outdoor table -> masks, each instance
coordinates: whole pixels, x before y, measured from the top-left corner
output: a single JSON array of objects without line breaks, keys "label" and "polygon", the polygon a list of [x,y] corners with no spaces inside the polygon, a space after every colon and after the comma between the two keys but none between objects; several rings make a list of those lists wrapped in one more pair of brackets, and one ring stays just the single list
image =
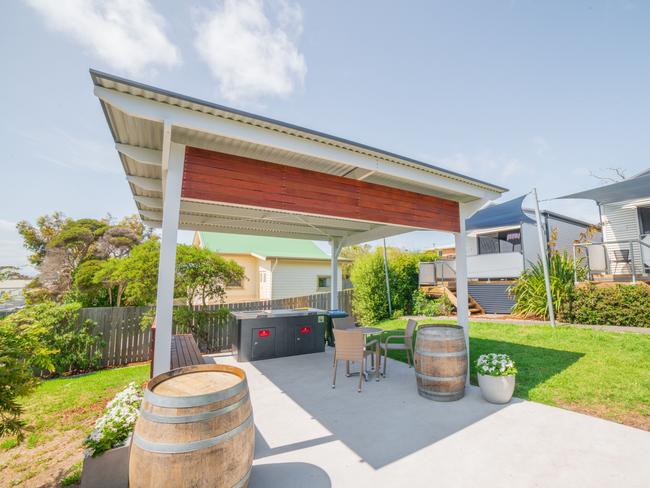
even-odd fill
[{"label": "outdoor table", "polygon": [[[365,327],[356,327],[350,330],[364,334],[367,337],[376,334],[381,334],[383,331],[383,329],[375,327]],[[375,368],[379,369],[380,353],[380,348],[377,348],[377,352],[375,360]],[[362,373],[361,372],[347,373],[347,376],[355,376]],[[363,374],[366,381],[368,380],[368,372],[364,369]],[[349,367],[349,361],[348,363],[348,369]]]}]

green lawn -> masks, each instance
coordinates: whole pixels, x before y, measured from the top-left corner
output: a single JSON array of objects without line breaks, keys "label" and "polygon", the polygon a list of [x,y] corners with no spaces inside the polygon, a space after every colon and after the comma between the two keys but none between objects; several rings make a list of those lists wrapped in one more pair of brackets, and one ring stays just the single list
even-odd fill
[{"label": "green lawn", "polygon": [[[645,429],[650,431],[650,335],[630,333],[619,333],[569,327],[527,326],[493,323],[470,323],[471,382],[477,384],[474,363],[480,354],[492,352],[509,354],[516,362],[519,371],[515,395],[522,398],[579,411]],[[404,330],[405,320],[389,320],[377,325],[387,330]],[[390,356],[405,362],[407,356],[401,351],[393,351]],[[430,319],[419,323],[433,323]]]},{"label": "green lawn", "polygon": [[0,486],[19,486],[23,485],[38,486],[57,479],[56,484],[69,484],[77,479],[81,464],[82,454],[81,443],[90,430],[106,404],[116,393],[132,381],[142,384],[149,377],[149,364],[101,371],[77,376],[43,381],[33,394],[23,400],[24,418],[28,424],[25,439],[20,443],[14,438],[3,438],[0,443]]}]

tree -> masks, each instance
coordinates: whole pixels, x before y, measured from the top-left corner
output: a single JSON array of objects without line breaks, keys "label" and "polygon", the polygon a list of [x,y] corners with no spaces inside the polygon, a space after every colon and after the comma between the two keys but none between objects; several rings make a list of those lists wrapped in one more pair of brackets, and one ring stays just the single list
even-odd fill
[{"label": "tree", "polygon": [[23,240],[24,247],[32,253],[29,257],[29,262],[37,266],[41,264],[45,256],[47,246],[51,239],[57,235],[61,230],[70,220],[61,212],[57,211],[50,215],[45,215],[37,218],[35,226],[24,220],[17,223],[17,229]]},{"label": "tree", "polygon": [[371,246],[368,244],[364,244],[360,245],[356,245],[344,247],[341,251],[340,256],[343,258],[351,260],[341,262],[341,266],[342,276],[345,280],[350,278],[351,271],[354,264],[359,257],[367,255],[371,252]]},{"label": "tree", "polygon": [[178,291],[178,296],[185,296],[188,305],[194,305],[199,298],[204,307],[209,299],[216,299],[222,302],[225,295],[225,288],[228,283],[241,281],[245,278],[244,269],[232,260],[226,260],[214,252],[208,249],[185,245],[179,245],[177,249],[176,278],[176,287]]},{"label": "tree", "polygon": [[21,272],[19,267],[13,266],[0,266],[0,280],[27,280],[31,278],[29,276],[25,275]]},{"label": "tree", "polygon": [[616,167],[611,167],[604,170],[608,173],[600,175],[590,171],[589,175],[601,181],[602,184],[609,184],[619,182],[627,179],[626,171],[624,168]]}]

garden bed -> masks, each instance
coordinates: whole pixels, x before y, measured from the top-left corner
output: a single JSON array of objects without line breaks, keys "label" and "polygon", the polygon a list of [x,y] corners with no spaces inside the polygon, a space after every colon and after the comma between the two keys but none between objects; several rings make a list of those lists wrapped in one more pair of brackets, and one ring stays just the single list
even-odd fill
[{"label": "garden bed", "polygon": [[19,443],[15,438],[4,438],[0,444],[0,486],[21,486],[30,487],[67,485],[78,482],[83,456],[82,442],[91,430],[96,420],[101,414],[107,402],[120,390],[133,381],[141,383],[148,379],[149,369],[148,364],[101,371],[84,375],[44,381],[33,394],[22,401],[28,426],[23,442]]}]

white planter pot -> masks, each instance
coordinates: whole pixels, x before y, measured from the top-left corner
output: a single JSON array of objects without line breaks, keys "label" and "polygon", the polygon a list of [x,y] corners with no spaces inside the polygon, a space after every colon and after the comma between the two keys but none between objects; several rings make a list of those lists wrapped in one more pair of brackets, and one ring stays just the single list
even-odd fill
[{"label": "white planter pot", "polygon": [[85,455],[83,465],[81,481],[81,488],[128,488],[129,451],[130,451],[131,438],[129,438],[124,446],[113,448],[96,457]]},{"label": "white planter pot", "polygon": [[507,403],[511,400],[515,386],[515,375],[505,376],[485,376],[478,373],[478,380],[482,395],[489,402],[497,404],[503,404]]}]

